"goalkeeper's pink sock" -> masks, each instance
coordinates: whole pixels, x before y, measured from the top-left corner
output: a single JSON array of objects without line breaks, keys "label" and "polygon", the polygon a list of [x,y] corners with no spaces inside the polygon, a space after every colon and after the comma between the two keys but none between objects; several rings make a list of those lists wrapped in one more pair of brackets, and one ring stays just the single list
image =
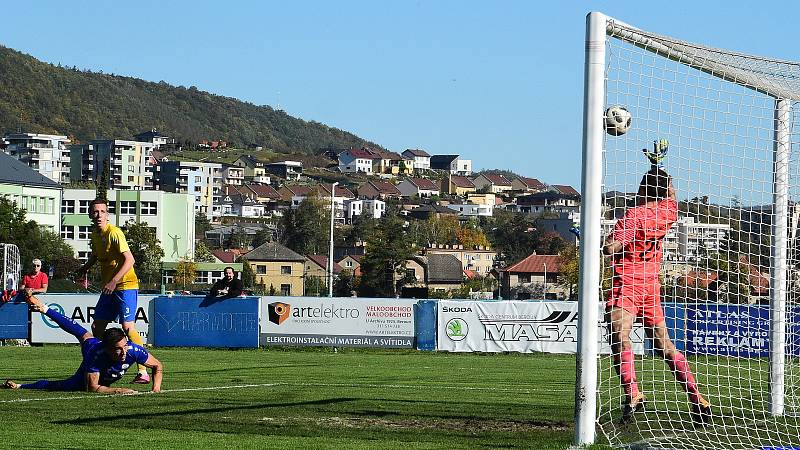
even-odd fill
[{"label": "goalkeeper's pink sock", "polygon": [[633,398],[639,394],[638,384],[636,380],[636,376],[634,360],[634,354],[632,350],[628,349],[620,352],[616,357],[615,366],[620,377],[621,383],[626,395],[629,400]]},{"label": "goalkeeper's pink sock", "polygon": [[685,357],[682,353],[675,351],[673,354],[672,358],[665,359],[676,378],[682,385],[687,393],[691,402],[694,403],[699,403],[701,397],[699,390],[688,363]]}]

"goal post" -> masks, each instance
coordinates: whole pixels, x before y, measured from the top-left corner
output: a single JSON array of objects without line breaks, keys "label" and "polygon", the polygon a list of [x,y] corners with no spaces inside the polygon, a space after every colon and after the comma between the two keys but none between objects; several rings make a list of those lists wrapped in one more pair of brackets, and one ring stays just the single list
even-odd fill
[{"label": "goal post", "polygon": [[[800,445],[800,238],[797,231],[800,214],[800,127],[800,64],[704,46],[645,31],[595,11],[586,16],[578,345],[575,396],[575,445],[594,444],[600,431],[614,446],[633,445],[662,448],[789,448]],[[599,354],[602,322],[598,307],[605,302],[610,281],[609,262],[600,256],[601,241],[628,207],[634,206],[640,177],[651,165],[641,152],[658,139],[669,139],[669,153],[663,163],[677,192],[678,218],[663,241],[664,258],[660,271],[660,296],[671,341],[684,353],[701,393],[712,403],[713,422],[704,427],[693,424],[691,391],[685,378],[649,344],[643,354],[635,354],[636,380],[647,397],[646,410],[634,414],[632,422],[619,423],[622,388],[611,357]],[[633,125],[625,134],[613,136],[604,131],[605,110],[615,104],[630,110]]]}]

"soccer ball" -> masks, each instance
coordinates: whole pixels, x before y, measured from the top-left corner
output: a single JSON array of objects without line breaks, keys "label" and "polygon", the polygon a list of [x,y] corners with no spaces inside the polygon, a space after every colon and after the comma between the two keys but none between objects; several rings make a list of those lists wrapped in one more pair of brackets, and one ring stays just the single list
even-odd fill
[{"label": "soccer ball", "polygon": [[632,122],[632,115],[624,106],[615,105],[608,108],[605,113],[604,122],[607,133],[613,136],[619,136],[625,134],[630,129]]}]

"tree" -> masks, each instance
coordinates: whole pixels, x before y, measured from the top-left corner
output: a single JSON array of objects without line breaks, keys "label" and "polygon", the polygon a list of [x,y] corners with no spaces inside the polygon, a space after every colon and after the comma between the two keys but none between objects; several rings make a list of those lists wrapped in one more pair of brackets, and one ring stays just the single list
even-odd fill
[{"label": "tree", "polygon": [[255,273],[250,263],[246,258],[243,257],[238,260],[244,265],[241,274],[242,281],[244,289],[251,289],[255,288],[256,284],[255,282],[256,278]]},{"label": "tree", "polygon": [[490,243],[483,231],[478,228],[473,224],[469,223],[461,226],[456,230],[456,238],[459,244],[463,245],[466,248],[475,248],[481,246],[486,247],[490,247]]},{"label": "tree", "polygon": [[269,227],[264,227],[259,230],[254,236],[251,243],[252,247],[256,248],[267,242],[271,242],[273,238],[273,232]]},{"label": "tree", "polygon": [[576,246],[572,245],[568,245],[559,253],[562,258],[561,270],[558,279],[558,284],[568,290],[570,294],[570,300],[573,300],[577,293],[577,288],[580,279],[579,266],[579,260]]},{"label": "tree", "polygon": [[249,247],[250,243],[250,238],[247,234],[242,227],[237,227],[230,235],[226,243],[226,249],[245,249]]},{"label": "tree", "polygon": [[160,280],[161,263],[164,256],[164,252],[156,235],[155,229],[150,227],[145,222],[126,222],[124,229],[127,242],[135,261],[135,271],[140,279],[151,285]]},{"label": "tree", "polygon": [[321,277],[315,276],[306,276],[304,280],[304,295],[311,296],[318,296],[327,295],[327,288],[326,284]]},{"label": "tree", "polygon": [[[404,283],[406,262],[412,255],[411,243],[405,232],[402,220],[395,214],[386,216],[378,225],[376,231],[366,242],[366,252],[361,265],[362,276],[359,285],[359,295],[369,297],[395,297]],[[402,277],[399,283],[395,281],[398,276]]]},{"label": "tree", "polygon": [[346,269],[341,271],[339,275],[334,282],[334,296],[339,297],[350,297],[353,292],[357,290],[357,280],[353,273],[349,270]]},{"label": "tree", "polygon": [[194,259],[195,262],[213,262],[216,260],[213,254],[204,241],[198,241],[195,246],[195,250]]},{"label": "tree", "polygon": [[209,220],[205,214],[200,212],[195,215],[195,235],[199,237],[205,237],[205,232],[211,230],[211,224]]},{"label": "tree", "polygon": [[195,280],[197,275],[196,272],[196,263],[190,260],[182,258],[177,264],[175,270],[175,280],[176,284],[181,285],[185,291],[188,284],[191,285]]},{"label": "tree", "polygon": [[308,195],[297,208],[288,210],[284,215],[279,226],[282,230],[281,235],[281,242],[288,247],[298,253],[305,255],[326,253],[329,243],[330,208],[324,205],[322,201],[314,195]]}]

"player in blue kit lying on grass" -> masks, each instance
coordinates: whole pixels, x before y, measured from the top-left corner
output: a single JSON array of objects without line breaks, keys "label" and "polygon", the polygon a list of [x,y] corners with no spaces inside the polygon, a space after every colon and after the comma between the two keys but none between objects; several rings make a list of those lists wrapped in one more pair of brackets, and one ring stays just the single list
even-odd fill
[{"label": "player in blue kit lying on grass", "polygon": [[41,380],[27,384],[18,384],[8,379],[2,387],[10,389],[39,389],[55,391],[85,391],[110,394],[135,394],[139,391],[126,388],[111,388],[111,384],[121,379],[125,373],[135,362],[152,369],[152,392],[158,393],[161,389],[163,370],[162,364],[143,347],[129,341],[123,330],[112,328],[105,330],[102,340],[97,338],[77,323],[45,305],[35,297],[29,296],[27,300],[32,310],[43,314],[55,322],[65,331],[76,337],[81,344],[82,362],[75,374],[66,379],[57,381]]}]

